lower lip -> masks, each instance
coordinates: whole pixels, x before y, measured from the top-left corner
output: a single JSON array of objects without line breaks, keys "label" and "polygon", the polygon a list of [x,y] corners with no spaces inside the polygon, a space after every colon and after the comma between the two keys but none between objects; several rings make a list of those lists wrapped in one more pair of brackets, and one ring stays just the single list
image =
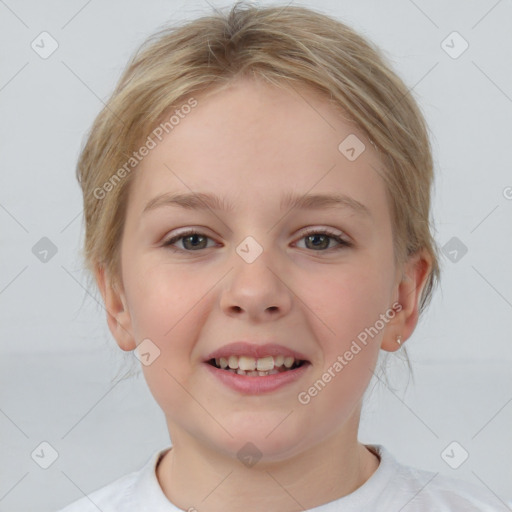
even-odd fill
[{"label": "lower lip", "polygon": [[296,369],[265,376],[247,376],[241,375],[225,370],[216,368],[216,367],[206,362],[204,363],[210,372],[224,384],[234,390],[240,392],[247,394],[259,394],[274,391],[301,378],[312,364],[306,362]]}]

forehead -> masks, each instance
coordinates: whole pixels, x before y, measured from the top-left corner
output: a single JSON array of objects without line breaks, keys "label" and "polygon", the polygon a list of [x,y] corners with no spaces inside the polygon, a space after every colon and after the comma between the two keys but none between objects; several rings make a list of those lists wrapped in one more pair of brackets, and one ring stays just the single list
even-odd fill
[{"label": "forehead", "polygon": [[[149,201],[165,192],[177,193],[210,192],[229,201],[237,209],[259,209],[263,206],[280,206],[283,196],[311,193],[343,193],[366,205],[378,216],[386,213],[387,205],[380,160],[370,142],[355,125],[347,120],[324,96],[310,88],[296,86],[281,88],[254,80],[244,79],[235,81],[225,88],[194,96],[198,106],[181,116],[178,124],[144,157],[135,173],[130,208],[142,212]],[[365,148],[355,160],[348,159],[345,153],[348,144],[358,152]]]}]

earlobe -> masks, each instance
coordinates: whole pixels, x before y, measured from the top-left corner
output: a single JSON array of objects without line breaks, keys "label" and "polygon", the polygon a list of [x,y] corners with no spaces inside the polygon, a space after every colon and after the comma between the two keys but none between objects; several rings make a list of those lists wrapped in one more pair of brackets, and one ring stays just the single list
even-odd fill
[{"label": "earlobe", "polygon": [[400,349],[403,344],[412,334],[418,322],[421,295],[425,286],[432,267],[432,261],[430,256],[426,251],[422,250],[411,256],[405,266],[401,280],[397,285],[397,292],[398,297],[397,302],[401,305],[401,309],[387,327],[382,341],[381,348],[386,351],[393,352]]},{"label": "earlobe", "polygon": [[123,291],[118,291],[114,281],[110,277],[103,267],[98,267],[95,272],[96,281],[104,302],[105,307],[107,314],[107,322],[110,330],[117,343],[122,350],[129,351],[136,349],[136,344],[132,334],[131,318]]}]

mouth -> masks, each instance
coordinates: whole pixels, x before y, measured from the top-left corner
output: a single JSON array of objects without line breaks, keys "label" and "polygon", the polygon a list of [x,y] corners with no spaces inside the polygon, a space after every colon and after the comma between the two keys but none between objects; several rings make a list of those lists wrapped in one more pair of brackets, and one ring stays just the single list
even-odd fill
[{"label": "mouth", "polygon": [[242,395],[258,395],[273,392],[292,385],[303,380],[308,373],[308,369],[312,366],[308,360],[296,359],[290,356],[269,356],[256,359],[244,356],[228,356],[230,357],[212,358],[203,363],[208,372],[216,381]]},{"label": "mouth", "polygon": [[252,377],[263,377],[288,372],[292,372],[306,365],[310,364],[308,360],[297,359],[291,356],[278,355],[276,356],[268,356],[260,358],[256,358],[248,356],[239,356],[233,355],[228,357],[212,358],[206,361],[206,363],[220,370],[243,376]]},{"label": "mouth", "polygon": [[243,395],[256,395],[275,391],[292,386],[306,377],[312,364],[305,354],[281,344],[271,343],[262,344],[243,341],[237,341],[226,345],[205,356],[203,360],[203,365],[214,380],[211,382],[219,382],[223,385]]}]

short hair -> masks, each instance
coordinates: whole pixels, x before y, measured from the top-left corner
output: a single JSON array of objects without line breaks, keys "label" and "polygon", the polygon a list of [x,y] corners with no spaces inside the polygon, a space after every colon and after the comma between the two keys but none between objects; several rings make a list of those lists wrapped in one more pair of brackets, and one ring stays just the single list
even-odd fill
[{"label": "short hair", "polygon": [[83,192],[85,227],[84,258],[87,269],[93,273],[102,266],[115,283],[120,277],[120,244],[131,182],[134,175],[126,165],[133,153],[155,128],[166,113],[185,104],[195,94],[229,85],[237,77],[260,78],[275,86],[292,85],[313,87],[367,136],[382,158],[387,197],[392,217],[394,257],[398,264],[423,248],[432,257],[432,266],[421,295],[420,315],[429,303],[440,273],[438,250],[431,232],[430,205],[433,180],[433,164],[427,124],[411,92],[394,71],[378,48],[344,23],[312,9],[296,6],[276,7],[258,7],[237,2],[225,13],[215,9],[212,14],[164,28],[147,39],[130,60],[112,95],[94,122],[78,160],[77,177]]}]

